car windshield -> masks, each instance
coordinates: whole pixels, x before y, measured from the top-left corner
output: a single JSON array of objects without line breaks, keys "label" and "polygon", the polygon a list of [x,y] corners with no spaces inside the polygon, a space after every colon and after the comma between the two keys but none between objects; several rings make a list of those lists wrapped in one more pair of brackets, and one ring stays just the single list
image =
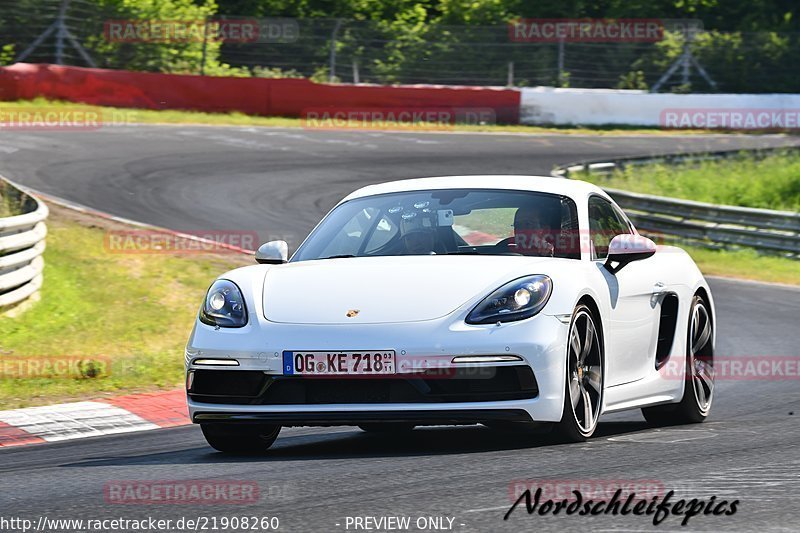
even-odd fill
[{"label": "car windshield", "polygon": [[339,257],[460,254],[471,255],[524,255],[580,259],[579,248],[564,237],[577,235],[577,210],[573,201],[565,196],[524,191],[473,189],[444,189],[440,190],[409,191],[364,197],[348,201],[335,208],[313,232],[292,257],[292,262]]}]

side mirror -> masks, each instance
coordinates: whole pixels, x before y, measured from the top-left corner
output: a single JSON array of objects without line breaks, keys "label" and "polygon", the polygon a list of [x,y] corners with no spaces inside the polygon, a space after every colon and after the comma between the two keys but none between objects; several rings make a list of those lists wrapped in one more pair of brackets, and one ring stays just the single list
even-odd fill
[{"label": "side mirror", "polygon": [[[621,234],[614,237],[609,244],[607,260],[604,265],[613,275],[623,268],[628,263],[648,258],[655,254],[656,250],[656,244],[651,240],[640,235],[625,234]],[[612,266],[612,263],[617,263],[616,267]]]},{"label": "side mirror", "polygon": [[256,252],[255,257],[257,263],[262,264],[280,264],[288,262],[288,244],[282,240],[271,241],[261,245]]}]

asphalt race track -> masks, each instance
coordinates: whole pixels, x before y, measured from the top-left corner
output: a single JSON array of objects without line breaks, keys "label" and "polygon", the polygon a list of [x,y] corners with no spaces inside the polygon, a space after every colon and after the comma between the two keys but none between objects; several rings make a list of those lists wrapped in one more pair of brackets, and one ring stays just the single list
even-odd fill
[{"label": "asphalt race track", "polygon": [[0,132],[0,174],[35,189],[123,217],[180,230],[258,231],[263,241],[282,237],[294,248],[334,204],[351,191],[364,185],[393,179],[456,174],[548,174],[555,165],[605,157],[748,148],[800,143],[793,138],[740,136],[698,137],[607,137],[492,135],[312,131],[300,129],[190,127],[118,126],[92,132],[66,131],[27,133],[23,131]]},{"label": "asphalt race track", "polygon": [[[800,477],[800,386],[796,378],[783,380],[725,380],[717,383],[714,409],[707,424],[651,430],[637,411],[603,418],[597,437],[585,444],[559,446],[546,437],[503,434],[480,427],[420,429],[401,439],[368,435],[355,428],[285,429],[269,454],[258,458],[227,458],[206,446],[197,426],[0,450],[0,515],[77,519],[278,516],[281,531],[347,531],[347,516],[404,516],[453,518],[452,531],[652,530],[652,516],[527,516],[522,505],[504,522],[503,517],[511,504],[510,485],[520,480],[650,481],[687,499],[740,500],[735,516],[696,516],[682,529],[680,517],[667,517],[657,530],[796,531]],[[740,136],[682,137],[612,137],[333,132],[259,128],[126,126],[94,132],[0,132],[0,174],[34,189],[117,215],[179,230],[256,230],[263,239],[283,237],[293,246],[339,198],[361,185],[398,178],[451,174],[506,173],[547,174],[555,164],[614,156],[797,144],[793,138]],[[743,357],[800,356],[795,338],[800,322],[800,289],[712,279],[718,314],[717,355]],[[105,502],[104,485],[118,480],[184,480],[189,479],[256,481],[262,494],[259,502],[245,505],[118,505]]]}]

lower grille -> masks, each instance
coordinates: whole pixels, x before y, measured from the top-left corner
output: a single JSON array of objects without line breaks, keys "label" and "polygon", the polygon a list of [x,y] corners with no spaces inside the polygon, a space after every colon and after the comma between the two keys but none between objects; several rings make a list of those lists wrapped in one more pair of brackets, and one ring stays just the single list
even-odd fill
[{"label": "lower grille", "polygon": [[196,402],[219,404],[282,405],[361,404],[398,403],[472,402],[529,399],[538,397],[538,386],[532,370],[527,366],[504,366],[500,367],[458,368],[445,375],[422,373],[399,377],[318,377],[270,376],[257,371],[215,370],[196,370],[194,383],[188,395]]}]

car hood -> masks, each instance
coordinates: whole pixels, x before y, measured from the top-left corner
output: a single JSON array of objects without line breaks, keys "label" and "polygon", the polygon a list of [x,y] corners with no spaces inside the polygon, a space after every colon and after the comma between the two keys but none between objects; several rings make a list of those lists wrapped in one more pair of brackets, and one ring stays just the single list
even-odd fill
[{"label": "car hood", "polygon": [[331,259],[296,262],[270,268],[265,275],[263,297],[264,318],[273,322],[303,324],[368,324],[422,321],[436,319],[451,313],[469,301],[487,296],[490,292],[506,282],[524,275],[541,273],[537,269],[538,264],[552,259],[509,256],[432,256],[372,257]]}]

